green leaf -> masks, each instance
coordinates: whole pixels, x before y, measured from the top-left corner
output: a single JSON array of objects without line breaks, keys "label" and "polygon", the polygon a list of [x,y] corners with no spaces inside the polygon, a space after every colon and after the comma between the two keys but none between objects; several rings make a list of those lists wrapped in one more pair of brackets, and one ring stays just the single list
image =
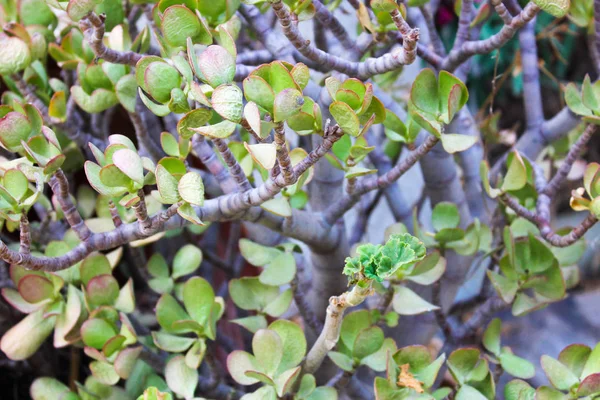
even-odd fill
[{"label": "green leaf", "polygon": [[597,344],[593,349],[589,356],[581,374],[582,379],[592,374],[600,373],[600,344]]},{"label": "green leaf", "polygon": [[262,329],[257,331],[252,340],[252,349],[257,363],[260,367],[260,371],[271,377],[276,376],[275,373],[283,357],[283,343],[279,335],[275,331],[267,329]]},{"label": "green leaf", "polygon": [[278,216],[283,217],[292,217],[292,209],[289,202],[288,198],[281,196],[279,196],[272,199],[266,201],[262,203],[260,207],[269,212]]},{"label": "green leaf", "polygon": [[267,111],[272,112],[274,104],[275,94],[271,87],[262,77],[255,75],[251,75],[243,80],[243,89],[245,97],[249,102],[253,102]]},{"label": "green leaf", "polygon": [[566,87],[564,94],[565,101],[568,107],[576,114],[584,116],[594,116],[591,110],[583,104],[581,97],[574,83],[569,83]]},{"label": "green leaf", "polygon": [[202,251],[194,245],[188,244],[179,249],[175,255],[173,262],[173,271],[172,275],[173,279],[177,279],[181,277],[192,273],[199,267],[202,261]]},{"label": "green leaf", "polygon": [[158,164],[155,171],[156,181],[159,193],[161,198],[168,204],[173,204],[178,202],[181,198],[179,194],[178,187],[178,182],[174,176],[162,165]]},{"label": "green leaf", "polygon": [[179,304],[171,294],[163,294],[160,298],[156,305],[156,317],[159,324],[166,332],[177,333],[180,331],[190,331],[186,329],[177,329],[172,326],[176,321],[189,320],[191,317]]},{"label": "green leaf", "polygon": [[476,369],[480,362],[480,350],[473,348],[461,348],[451,353],[448,359],[447,364],[451,373],[458,381],[462,383],[466,382],[469,377]]},{"label": "green leaf", "polygon": [[533,399],[535,395],[535,390],[527,382],[520,380],[512,380],[505,385],[504,391],[504,395],[506,400],[529,400]]},{"label": "green leaf", "polygon": [[595,394],[600,393],[600,373],[596,373],[588,376],[582,381],[577,391],[577,396],[587,396]]},{"label": "green leaf", "polygon": [[118,283],[112,275],[101,275],[90,279],[86,287],[87,295],[90,302],[95,305],[113,305],[119,294],[119,288]]},{"label": "green leaf", "polygon": [[441,113],[443,121],[447,124],[451,122],[456,112],[464,106],[468,100],[468,92],[466,87],[462,81],[450,73],[442,69],[439,74],[439,100],[440,102],[439,109]]},{"label": "green leaf", "polygon": [[460,217],[457,206],[452,203],[446,202],[439,202],[434,208],[432,212],[432,222],[433,226],[436,231],[440,231],[446,228],[457,228],[460,222]]},{"label": "green leaf", "polygon": [[237,324],[243,327],[252,333],[256,333],[258,330],[267,328],[267,321],[264,315],[257,315],[256,316],[252,316],[230,320],[230,322]]},{"label": "green leaf", "polygon": [[429,285],[437,281],[444,273],[446,269],[446,259],[440,256],[440,252],[433,252],[428,255],[421,261],[416,264],[410,275],[405,278],[421,285]]},{"label": "green leaf", "polygon": [[273,105],[274,122],[280,122],[284,121],[298,113],[301,109],[304,103],[304,99],[301,92],[292,88],[281,90],[275,97]]},{"label": "green leaf", "polygon": [[107,341],[117,334],[117,332],[114,326],[106,320],[98,318],[93,318],[84,322],[81,328],[81,333],[82,339],[85,345],[99,350],[102,349]]},{"label": "green leaf", "polygon": [[437,115],[439,110],[438,105],[440,102],[440,97],[438,93],[438,82],[434,71],[428,68],[426,68],[419,73],[412,84],[410,95],[410,100],[415,107],[424,112],[433,115]]},{"label": "green leaf", "polygon": [[119,169],[121,171],[131,179],[140,185],[143,185],[144,181],[144,175],[142,161],[139,155],[135,151],[128,149],[121,149],[116,151],[113,155],[113,162]]},{"label": "green leaf", "polygon": [[263,168],[267,169],[271,169],[274,167],[276,160],[276,147],[274,143],[264,143],[254,144],[250,145],[244,142],[244,146],[255,162],[259,164]]},{"label": "green leaf", "polygon": [[51,333],[55,325],[56,317],[52,316],[44,318],[44,310],[41,309],[28,315],[18,323],[10,328],[2,337],[0,341],[0,348],[9,359],[14,360],[24,360],[33,355]]},{"label": "green leaf", "polygon": [[384,340],[384,334],[380,327],[373,326],[373,327],[368,328],[361,331],[359,333],[355,340],[352,351],[353,356],[360,360],[374,353],[381,348]]},{"label": "green leaf", "polygon": [[246,261],[255,266],[265,266],[271,262],[272,258],[277,257],[281,252],[281,251],[271,247],[260,245],[251,241],[247,239],[241,239],[239,242],[239,248],[242,255]]},{"label": "green leaf", "polygon": [[70,392],[69,388],[61,382],[53,378],[42,377],[37,379],[31,384],[30,391],[30,395],[33,400],[49,400],[53,399],[70,400],[76,400],[79,398],[74,393]]},{"label": "green leaf", "polygon": [[286,290],[280,294],[264,308],[264,312],[270,316],[275,317],[279,317],[285,313],[289,307],[293,298],[293,293],[291,288]]},{"label": "green leaf", "polygon": [[0,140],[7,149],[12,152],[17,152],[23,149],[21,142],[27,140],[32,131],[32,125],[26,116],[18,112],[12,111],[4,115],[0,120]]},{"label": "green leaf", "polygon": [[529,379],[535,377],[535,367],[532,363],[509,352],[505,350],[499,357],[500,362],[503,369],[509,374],[518,378],[525,379]]},{"label": "green leaf", "polygon": [[533,2],[543,10],[557,18],[561,18],[565,16],[569,10],[570,2],[569,0],[536,0]]},{"label": "green leaf", "polygon": [[291,254],[282,252],[273,259],[269,261],[269,264],[265,266],[265,268],[259,277],[260,281],[265,284],[275,286],[279,286],[291,282],[296,272],[296,263],[293,255]]},{"label": "green leaf", "polygon": [[211,44],[211,34],[206,30],[196,14],[188,8],[182,5],[173,5],[164,11],[161,22],[161,28],[165,39],[171,46],[178,47],[186,47],[186,43],[188,36],[194,43]]},{"label": "green leaf", "polygon": [[401,315],[414,315],[432,311],[439,309],[439,307],[428,302],[406,287],[402,286],[396,286],[392,304],[394,311]]},{"label": "green leaf", "polygon": [[493,354],[497,356],[500,354],[501,348],[500,343],[501,325],[501,321],[499,318],[495,318],[495,319],[491,321],[484,333],[482,341],[484,347]]},{"label": "green leaf", "polygon": [[94,9],[98,3],[97,1],[93,0],[69,0],[67,7],[67,12],[70,18],[75,22],[79,21],[81,19]]},{"label": "green leaf", "polygon": [[554,387],[560,390],[567,391],[575,384],[579,383],[579,379],[573,374],[571,370],[564,365],[559,361],[552,358],[544,354],[541,358],[541,365],[548,379]]},{"label": "green leaf", "polygon": [[335,101],[330,105],[329,109],[331,114],[342,130],[346,134],[356,137],[360,134],[360,124],[357,116],[350,106],[347,104],[339,101]]},{"label": "green leaf", "polygon": [[515,191],[521,189],[526,184],[527,180],[527,171],[524,162],[518,152],[515,151],[507,158],[508,170],[501,187],[501,191]]},{"label": "green leaf", "polygon": [[201,53],[198,59],[198,65],[204,79],[208,84],[214,88],[222,84],[232,82],[235,76],[236,66],[235,58],[223,47],[216,45],[211,45]]},{"label": "green leaf", "polygon": [[390,355],[396,352],[397,348],[396,344],[394,340],[390,338],[386,338],[380,348],[374,353],[368,356],[361,359],[360,362],[361,365],[365,365],[377,372],[382,372],[386,370],[386,366],[388,357],[388,353]]},{"label": "green leaf", "polygon": [[211,286],[205,279],[198,277],[193,277],[184,283],[183,298],[186,309],[190,316],[201,325],[203,325],[207,322],[214,304],[215,298],[214,292]]},{"label": "green leaf", "polygon": [[468,149],[474,145],[478,141],[478,137],[461,134],[442,134],[440,138],[445,151],[451,154],[464,151]]},{"label": "green leaf", "polygon": [[93,278],[97,276],[104,275],[110,275],[112,272],[112,268],[108,259],[104,254],[98,253],[92,253],[84,259],[80,266],[80,274],[82,283],[87,285],[89,281]]},{"label": "green leaf", "polygon": [[112,386],[118,382],[120,378],[111,364],[101,361],[94,361],[90,363],[89,367],[92,373],[93,377],[97,379],[101,383],[105,385]]},{"label": "green leaf", "polygon": [[181,118],[177,125],[177,131],[184,139],[188,139],[192,137],[195,132],[193,128],[198,128],[204,126],[210,119],[212,115],[212,111],[207,109],[202,108],[198,108],[189,112]]},{"label": "green leaf", "polygon": [[268,329],[276,332],[282,341],[283,355],[277,369],[277,374],[281,373],[297,366],[298,366],[305,356],[307,348],[306,340],[302,328],[293,322],[285,320],[277,320],[269,325]]},{"label": "green leaf", "polygon": [[173,66],[161,61],[150,62],[144,72],[143,79],[144,86],[140,85],[148,92],[153,99],[162,104],[167,103],[171,98],[171,93],[174,88],[179,88],[182,80],[179,72]]},{"label": "green leaf", "polygon": [[336,366],[345,371],[349,371],[349,372],[354,370],[354,363],[352,359],[348,356],[339,352],[331,351],[326,354]]},{"label": "green leaf", "polygon": [[193,397],[196,388],[198,384],[198,379],[199,375],[197,370],[189,367],[185,362],[185,356],[174,356],[167,364],[165,370],[165,379],[170,389],[176,394],[187,399]]},{"label": "green leaf", "polygon": [[234,131],[236,127],[236,123],[226,120],[225,120],[213,125],[203,126],[196,128],[191,128],[191,130],[204,136],[211,138],[215,138],[224,139],[230,136]]},{"label": "green leaf", "polygon": [[468,385],[464,385],[460,387],[460,388],[455,397],[455,400],[487,400],[487,398],[476,389]]},{"label": "green leaf", "polygon": [[128,111],[135,114],[135,107],[137,95],[137,84],[134,75],[126,75],[121,77],[115,86],[115,92],[116,96],[123,107]]},{"label": "green leaf", "polygon": [[106,110],[111,107],[118,105],[119,101],[115,93],[102,88],[94,90],[90,95],[86,93],[81,86],[73,86],[71,89],[71,94],[77,105],[85,111],[91,114],[95,113],[99,113]]},{"label": "green leaf", "polygon": [[506,303],[512,303],[515,296],[519,287],[518,282],[510,279],[490,270],[487,271],[488,278],[498,293]]},{"label": "green leaf", "polygon": [[558,360],[569,369],[578,377],[580,377],[583,371],[586,362],[590,355],[591,351],[590,347],[580,344],[574,344],[569,346],[568,346],[559,353]]},{"label": "green leaf", "polygon": [[66,120],[67,113],[66,104],[66,96],[64,91],[59,91],[54,93],[52,97],[48,108],[48,112],[49,116],[63,122]]},{"label": "green leaf", "polygon": [[233,84],[224,84],[217,87],[213,92],[211,99],[212,106],[215,111],[216,112],[225,119],[237,123],[242,119],[243,95],[241,89],[237,86]]},{"label": "green leaf", "polygon": [[236,350],[231,352],[227,358],[227,368],[232,378],[238,383],[242,385],[251,385],[258,382],[258,380],[246,375],[246,371],[258,371],[260,368],[254,356],[244,351]]},{"label": "green leaf", "polygon": [[202,206],[204,203],[204,185],[200,174],[192,171],[187,173],[179,180],[178,185],[178,192],[182,199],[188,203],[199,206]]}]

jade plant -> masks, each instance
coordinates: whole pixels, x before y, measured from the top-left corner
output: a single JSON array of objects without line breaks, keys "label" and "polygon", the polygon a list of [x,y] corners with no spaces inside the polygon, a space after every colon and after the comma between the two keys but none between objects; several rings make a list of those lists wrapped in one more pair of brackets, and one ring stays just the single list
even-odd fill
[{"label": "jade plant", "polygon": [[[582,323],[597,270],[589,265],[598,257],[592,230],[600,217],[600,170],[595,143],[600,117],[600,83],[596,82],[600,44],[591,0],[460,1],[184,0],[0,0],[0,260],[5,273],[0,273],[0,381],[15,398],[82,400],[221,400],[452,399],[459,400],[594,399],[600,397],[600,349],[589,347],[592,324]],[[540,355],[536,347],[514,342],[511,332],[531,320],[560,312],[564,303],[573,312],[561,317],[574,334],[556,343],[579,341],[558,354]]]}]

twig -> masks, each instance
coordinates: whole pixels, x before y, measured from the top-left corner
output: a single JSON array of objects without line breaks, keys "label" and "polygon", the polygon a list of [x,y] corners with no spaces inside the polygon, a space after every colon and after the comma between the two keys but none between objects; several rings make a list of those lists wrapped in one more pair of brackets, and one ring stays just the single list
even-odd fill
[{"label": "twig", "polygon": [[21,215],[20,224],[20,253],[25,254],[30,254],[31,250],[30,251],[31,243],[31,235],[29,221],[27,217],[27,214],[25,210],[23,210]]},{"label": "twig", "polygon": [[224,193],[232,193],[238,190],[238,185],[229,172],[223,165],[204,137],[200,135],[194,135],[192,139],[192,146],[196,155],[205,166],[214,176]]},{"label": "twig", "polygon": [[438,143],[439,139],[432,135],[427,137],[423,143],[409,154],[405,159],[397,164],[387,173],[377,177],[367,178],[358,183],[352,195],[346,195],[329,207],[324,213],[324,218],[327,223],[332,224],[354,205],[360,198],[360,196],[372,190],[379,189],[383,189],[392,184],[414,165]]},{"label": "twig", "polygon": [[[476,54],[486,54],[501,47],[511,39],[517,31],[536,16],[540,12],[540,8],[536,4],[529,2],[520,14],[512,18],[510,24],[506,24],[498,33],[484,40],[474,41],[465,41],[460,48],[452,50],[442,64],[442,69],[450,71],[454,70],[470,57]],[[499,0],[494,0],[494,4],[499,3]]]},{"label": "twig", "polygon": [[69,187],[67,179],[62,169],[58,169],[51,178],[50,185],[69,225],[77,235],[79,239],[83,242],[89,239],[92,234],[91,232],[85,223],[76,207],[71,200],[69,192]]},{"label": "twig", "polygon": [[137,194],[139,198],[139,201],[133,205],[132,209],[133,208],[140,227],[142,233],[150,231],[152,227],[152,220],[149,218],[146,205],[145,199],[145,195],[143,189],[140,189]]},{"label": "twig", "polygon": [[88,38],[90,46],[96,57],[101,58],[112,63],[129,65],[135,67],[138,61],[142,58],[141,54],[130,51],[124,52],[109,49],[103,42],[105,31],[105,27],[104,23],[106,16],[103,14],[97,15],[93,12],[91,12],[80,21],[80,28]]},{"label": "twig", "polygon": [[212,140],[228,168],[231,175],[235,180],[237,184],[242,191],[247,191],[252,189],[252,186],[250,184],[241,167],[226,143],[223,139],[214,138]]},{"label": "twig", "polygon": [[342,321],[344,313],[347,308],[356,306],[362,303],[371,292],[370,286],[365,288],[357,285],[350,292],[346,292],[339,296],[334,296],[330,298],[325,321],[324,326],[319,336],[307,356],[303,368],[303,373],[308,374],[314,373],[319,367],[328,353],[336,344],[339,338]]},{"label": "twig", "polygon": [[123,223],[121,219],[115,204],[113,200],[111,198],[108,203],[108,205],[112,221],[116,228],[120,227]]},{"label": "twig", "polygon": [[594,124],[589,124],[581,135],[577,140],[570,148],[563,162],[554,176],[545,187],[542,192],[543,195],[553,198],[571,169],[573,164],[580,155],[584,148],[592,137],[598,130],[598,126]]},{"label": "twig", "polygon": [[409,37],[405,38],[407,42],[401,50],[397,52],[389,53],[377,58],[370,58],[362,62],[357,62],[349,61],[333,55],[324,52],[311,45],[311,43],[304,38],[293,21],[288,10],[281,0],[276,0],[271,5],[277,16],[282,27],[284,34],[297,50],[304,56],[311,60],[324,69],[335,70],[351,76],[367,79],[372,76],[394,70],[413,62],[415,57],[411,52],[407,52],[407,49],[416,49],[416,42],[418,39],[418,29],[411,30]]},{"label": "twig", "polygon": [[343,25],[320,0],[315,0],[311,3],[314,5],[316,13],[315,16],[322,26],[330,30],[334,36],[342,45],[344,49],[353,53],[358,53],[359,51],[354,40],[352,40]]},{"label": "twig", "polygon": [[136,113],[128,113],[135,132],[138,144],[142,150],[143,148],[153,162],[156,162],[163,157],[164,153],[157,144],[150,136],[144,118],[143,107],[142,103],[138,101],[136,104]]},{"label": "twig", "polygon": [[286,185],[289,185],[296,180],[286,144],[284,124],[282,122],[275,124],[275,132],[274,141],[276,148],[276,157]]}]

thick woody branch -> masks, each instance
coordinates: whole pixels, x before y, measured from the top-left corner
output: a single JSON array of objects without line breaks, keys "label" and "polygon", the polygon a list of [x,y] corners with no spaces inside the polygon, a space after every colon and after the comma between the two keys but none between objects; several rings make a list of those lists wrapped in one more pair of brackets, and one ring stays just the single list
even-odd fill
[{"label": "thick woody branch", "polygon": [[370,285],[366,287],[356,285],[350,292],[346,292],[339,296],[334,296],[330,298],[325,321],[324,326],[319,336],[307,355],[303,368],[303,374],[312,374],[318,369],[329,351],[333,349],[338,342],[344,313],[346,309],[361,304],[371,292]]},{"label": "thick woody branch", "polygon": [[276,155],[278,164],[286,185],[289,185],[296,180],[291,162],[289,155],[285,138],[285,128],[283,122],[275,124],[275,130],[274,141],[276,148]]},{"label": "thick woody branch", "polygon": [[103,42],[105,31],[105,26],[104,22],[106,17],[104,14],[96,15],[93,11],[80,21],[80,28],[88,38],[90,46],[96,57],[101,58],[112,63],[129,65],[135,67],[138,61],[142,58],[141,54],[130,51],[124,52],[109,49]]},{"label": "thick woody branch", "polygon": [[535,3],[528,3],[520,14],[512,18],[510,24],[506,24],[498,33],[484,40],[474,41],[465,41],[460,48],[452,50],[449,55],[444,61],[442,65],[443,70],[453,71],[469,58],[476,54],[486,54],[501,47],[509,41],[520,28],[533,19],[540,12],[540,8]]},{"label": "thick woody branch", "polygon": [[356,184],[356,187],[351,195],[347,194],[327,209],[324,213],[324,218],[327,223],[332,224],[356,204],[362,195],[370,191],[377,189],[384,189],[393,183],[398,179],[413,166],[438,143],[439,139],[434,136],[428,136],[422,144],[414,150],[403,160],[397,164],[387,173],[377,177],[367,178]]},{"label": "thick woody branch", "polygon": [[[283,233],[287,236],[318,246],[334,246],[337,241],[338,232],[324,224],[312,214],[299,211],[288,220],[266,213],[257,206],[275,197],[286,185],[281,175],[274,179],[269,179],[261,186],[248,191],[234,193],[205,201],[204,207],[196,207],[197,216],[204,221],[222,221],[237,218],[241,218],[254,222],[259,222],[268,227]],[[94,251],[108,250],[136,240],[145,238],[162,231],[181,227],[189,223],[180,217],[175,215],[179,204],[172,205],[169,209],[150,218],[149,228],[143,228],[139,222],[124,224],[110,232],[91,234],[68,197],[68,190],[59,191],[60,185],[55,182],[55,190],[66,195],[67,203],[64,196],[60,196],[59,200],[72,207],[65,207],[70,213],[63,210],[72,227],[86,227],[74,229],[83,238],[81,243],[64,255],[56,257],[35,257],[29,254],[22,254],[10,249],[0,240],[0,259],[10,264],[18,264],[30,269],[53,272],[68,268],[81,260]],[[316,148],[294,167],[294,173],[298,178],[327,153],[343,133],[336,125],[327,132],[321,145]],[[83,235],[84,230],[89,233]]]},{"label": "thick woody branch", "polygon": [[535,18],[525,25],[519,33],[519,38],[521,54],[521,59],[523,82],[523,92],[526,122],[527,130],[538,129],[544,120],[543,106],[540,83],[539,68],[539,61],[537,51],[537,46],[535,32]]},{"label": "thick woody branch", "polygon": [[314,5],[316,13],[315,16],[317,20],[321,23],[323,27],[329,29],[334,36],[346,50],[355,53],[359,53],[359,50],[356,45],[356,41],[352,40],[342,24],[340,22],[320,0],[315,0],[311,3]]},{"label": "thick woody branch", "polygon": [[257,65],[273,61],[273,55],[269,51],[265,49],[266,50],[254,50],[248,51],[238,54],[236,58],[236,62],[240,64],[251,65]]},{"label": "thick woody branch", "polygon": [[496,312],[500,311],[508,306],[499,296],[493,296],[488,299],[478,307],[468,321],[458,328],[454,333],[454,338],[457,340],[463,339],[475,333],[477,329],[487,324]]},{"label": "thick woody branch", "polygon": [[288,39],[292,44],[301,54],[325,69],[334,70],[341,72],[350,76],[366,79],[374,75],[380,74],[397,69],[414,61],[414,54],[407,52],[406,48],[416,50],[416,43],[418,39],[418,29],[413,29],[405,40],[406,43],[402,49],[389,53],[377,58],[370,58],[362,62],[357,62],[349,61],[327,53],[318,49],[302,36],[297,26],[293,21],[289,12],[283,3],[279,0],[272,3],[272,7],[282,27],[283,32]]},{"label": "thick woody branch", "polygon": [[91,237],[92,233],[86,225],[76,207],[70,198],[68,181],[62,170],[58,169],[51,178],[50,185],[57,200],[62,210],[69,225],[77,235],[82,242],[84,242]]},{"label": "thick woody branch", "polygon": [[470,29],[471,21],[471,17],[473,10],[473,0],[463,0],[462,2],[456,37],[453,47],[456,48],[460,48],[464,42],[468,40]]}]

